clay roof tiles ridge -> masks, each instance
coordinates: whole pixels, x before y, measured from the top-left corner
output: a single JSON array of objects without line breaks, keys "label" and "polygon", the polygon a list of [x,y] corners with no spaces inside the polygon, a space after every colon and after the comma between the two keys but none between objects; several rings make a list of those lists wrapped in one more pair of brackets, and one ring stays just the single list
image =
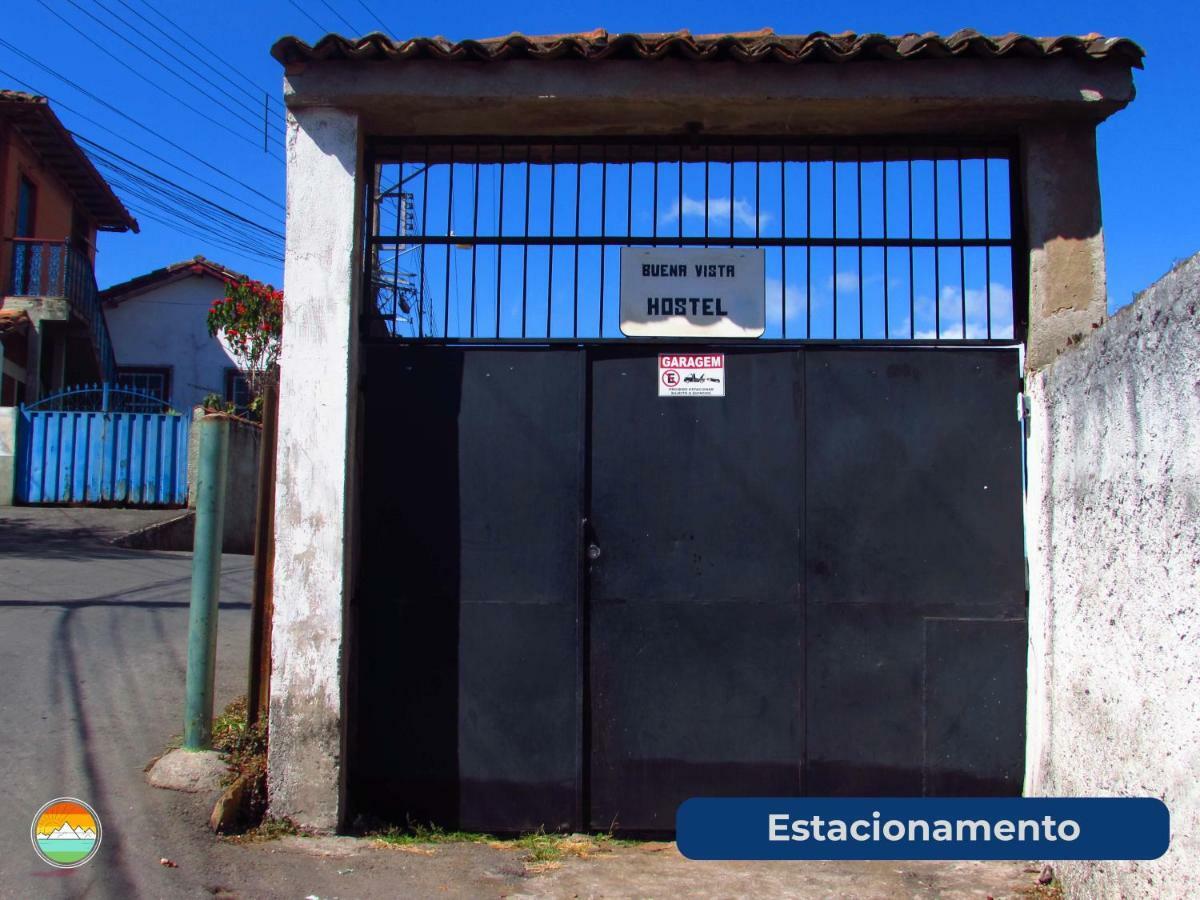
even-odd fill
[{"label": "clay roof tiles ridge", "polygon": [[1035,37],[1014,33],[991,37],[966,28],[945,37],[934,33],[898,35],[813,32],[805,35],[780,35],[771,30],[695,36],[686,30],[666,33],[610,33],[599,29],[582,33],[535,36],[514,33],[501,37],[453,42],[441,36],[396,40],[378,32],[355,39],[329,33],[312,46],[293,36],[282,37],[272,48],[272,55],[284,65],[317,61],[401,61],[417,59],[449,61],[494,62],[519,59],[540,60],[572,59],[595,62],[613,59],[659,60],[673,58],[697,61],[729,60],[746,63],[769,62],[778,63],[930,60],[956,57],[997,60],[1009,58],[1046,59],[1062,57],[1141,68],[1144,52],[1138,44],[1124,37],[1104,37],[1096,34]]}]

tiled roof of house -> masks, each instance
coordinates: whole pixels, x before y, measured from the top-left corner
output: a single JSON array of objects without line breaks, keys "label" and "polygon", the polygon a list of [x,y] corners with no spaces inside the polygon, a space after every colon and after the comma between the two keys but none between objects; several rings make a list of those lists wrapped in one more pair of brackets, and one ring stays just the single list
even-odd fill
[{"label": "tiled roof of house", "polygon": [[0,118],[17,132],[32,148],[48,168],[56,172],[79,202],[96,220],[99,231],[139,231],[138,224],[56,115],[45,97],[17,91],[0,90]]},{"label": "tiled roof of house", "polygon": [[283,64],[331,60],[377,61],[418,59],[483,62],[569,59],[595,61],[616,59],[763,62],[781,63],[927,60],[953,58],[992,60],[1069,58],[1140,68],[1145,52],[1130,39],[1089,34],[1081,36],[1033,37],[1014,33],[991,37],[966,28],[947,36],[929,33],[898,35],[841,33],[832,35],[821,32],[801,35],[780,35],[771,30],[693,36],[690,32],[610,34],[602,29],[584,33],[532,36],[516,33],[491,39],[451,41],[439,36],[396,40],[378,32],[355,39],[329,33],[313,46],[293,36],[283,37],[272,46],[272,55]]},{"label": "tiled roof of house", "polygon": [[106,288],[99,295],[101,301],[107,304],[116,304],[146,291],[161,284],[187,277],[206,275],[225,282],[232,282],[247,276],[207,259],[203,256],[198,256],[159,268]]}]

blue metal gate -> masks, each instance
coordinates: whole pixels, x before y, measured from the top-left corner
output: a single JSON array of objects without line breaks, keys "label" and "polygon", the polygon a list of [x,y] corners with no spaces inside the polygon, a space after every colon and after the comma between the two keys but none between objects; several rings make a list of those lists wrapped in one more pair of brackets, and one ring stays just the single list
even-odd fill
[{"label": "blue metal gate", "polygon": [[152,506],[186,506],[188,490],[187,460],[190,417],[149,394],[106,384],[74,387],[21,408],[18,435],[17,501],[32,504],[68,503]]}]

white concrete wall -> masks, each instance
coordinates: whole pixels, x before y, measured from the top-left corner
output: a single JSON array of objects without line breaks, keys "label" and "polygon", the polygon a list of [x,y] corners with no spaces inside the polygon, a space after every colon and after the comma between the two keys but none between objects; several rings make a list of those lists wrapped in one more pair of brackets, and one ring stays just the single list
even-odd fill
[{"label": "white concrete wall", "polygon": [[334,830],[344,819],[344,718],[348,648],[345,622],[352,589],[358,376],[359,245],[362,205],[358,179],[362,164],[361,132],[357,115],[335,109],[313,108],[289,114],[287,145],[287,225],[284,320],[279,397],[268,788],[270,813],[319,830]]},{"label": "white concrete wall", "polygon": [[15,489],[16,455],[16,436],[19,411],[17,407],[0,407],[0,506],[12,506]]},{"label": "white concrete wall", "polygon": [[[262,426],[231,416],[229,423],[229,437],[225,507],[223,521],[223,552],[235,554],[253,554],[254,549]],[[188,460],[188,483],[193,489],[189,490],[188,507],[194,511],[197,503],[197,493],[194,488],[198,483],[199,449],[201,429],[197,425],[206,413],[200,409],[193,409],[192,414],[192,426],[189,433]]]},{"label": "white concrete wall", "polygon": [[1030,631],[1026,794],[1073,796],[1157,796],[1166,803],[1172,815],[1172,846],[1161,860],[1146,862],[1057,863],[1072,898],[1200,896],[1200,253],[1173,270],[1097,331],[1029,379],[1032,413],[1029,452]]},{"label": "white concrete wall", "polygon": [[236,364],[220,342],[208,334],[206,316],[212,301],[224,295],[224,282],[210,275],[189,275],[126,299],[104,311],[119,366],[172,367],[172,403],[185,410],[199,403],[209,392],[223,395],[225,371]]}]

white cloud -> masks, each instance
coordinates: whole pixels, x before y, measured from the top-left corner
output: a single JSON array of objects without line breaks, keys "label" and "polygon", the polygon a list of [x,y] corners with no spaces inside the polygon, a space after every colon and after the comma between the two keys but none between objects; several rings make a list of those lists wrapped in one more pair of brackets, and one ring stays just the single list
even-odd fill
[{"label": "white cloud", "polygon": [[[730,201],[728,197],[710,197],[708,203],[708,218],[710,222],[728,222],[730,211]],[[736,198],[733,203],[733,214],[736,222],[746,228],[754,228],[756,221],[753,206],[744,199]],[[697,199],[685,194],[683,198],[682,210],[685,218],[705,218],[705,205],[703,199]],[[680,211],[680,205],[677,199],[660,217],[662,224],[677,221]],[[760,228],[766,227],[772,219],[771,212],[761,211],[757,220]]]}]

